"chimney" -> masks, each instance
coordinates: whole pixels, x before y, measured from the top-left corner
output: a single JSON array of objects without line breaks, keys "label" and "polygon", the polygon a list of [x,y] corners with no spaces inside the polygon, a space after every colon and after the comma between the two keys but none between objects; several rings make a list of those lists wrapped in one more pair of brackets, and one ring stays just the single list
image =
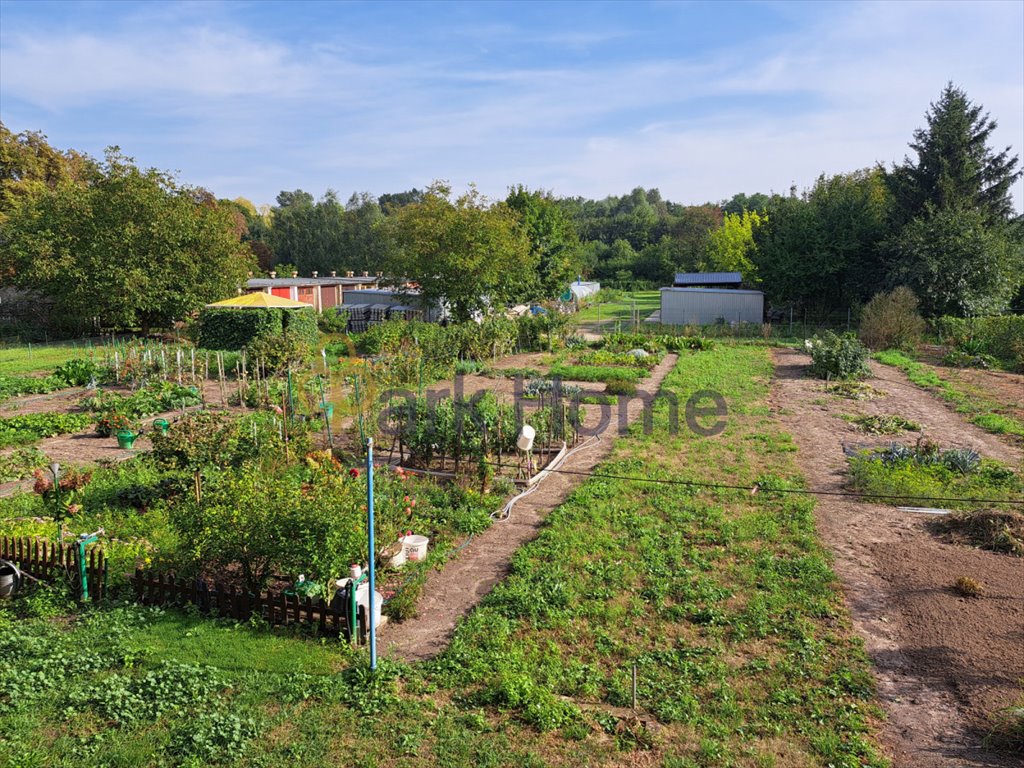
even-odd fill
[{"label": "chimney", "polygon": [[298,277],[298,271],[293,271],[291,275],[293,279]]},{"label": "chimney", "polygon": [[318,271],[314,271],[316,270],[312,271],[311,275],[313,278],[317,278],[318,274]]},{"label": "chimney", "polygon": [[382,278],[383,274],[382,272],[376,272],[376,277],[378,278]]},{"label": "chimney", "polygon": [[351,278],[354,276],[354,272],[352,271],[347,271],[346,273],[346,277]]},{"label": "chimney", "polygon": [[369,272],[367,271],[363,271],[362,273],[362,277],[367,277],[369,276]]},{"label": "chimney", "polygon": [[332,278],[337,277],[337,272],[332,270],[330,273],[330,275]]},{"label": "chimney", "polygon": [[277,274],[276,271],[271,271],[269,274],[271,279],[276,279]]},{"label": "chimney", "polygon": [[254,272],[250,271],[248,272],[247,273],[247,277],[251,278],[253,277],[253,273]]}]

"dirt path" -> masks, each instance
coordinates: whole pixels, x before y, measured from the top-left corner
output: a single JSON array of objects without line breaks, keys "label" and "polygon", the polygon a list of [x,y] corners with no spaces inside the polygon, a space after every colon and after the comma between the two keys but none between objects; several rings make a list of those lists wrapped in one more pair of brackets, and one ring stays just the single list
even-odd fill
[{"label": "dirt path", "polygon": [[[854,624],[874,662],[880,700],[889,717],[882,736],[897,768],[1006,767],[1021,765],[1019,761],[982,750],[977,723],[985,712],[1009,705],[1019,693],[1024,671],[1024,566],[1020,559],[942,542],[926,530],[927,515],[899,511],[892,507],[821,496],[816,511],[819,534],[832,551]],[[826,490],[843,490],[847,463],[842,444],[871,443],[871,439],[838,417],[839,413],[897,414],[922,423],[927,436],[945,446],[970,446],[984,455],[1020,467],[1022,452],[968,423],[894,369],[872,363],[873,378],[867,382],[885,394],[876,400],[857,403],[828,398],[821,382],[803,377],[809,357],[793,350],[776,350],[772,405],[799,447],[799,461],[811,487]],[[980,599],[959,598],[949,587],[961,575],[983,582],[985,590]]]},{"label": "dirt path", "polygon": [[[409,661],[419,661],[434,657],[448,645],[457,622],[471,610],[508,572],[512,556],[519,547],[536,537],[546,514],[563,502],[583,478],[576,475],[550,474],[542,483],[539,489],[515,505],[508,520],[497,522],[472,540],[468,547],[440,571],[431,572],[425,585],[416,618],[385,626],[379,642],[385,656],[396,656]],[[569,457],[561,467],[576,472],[589,470],[606,458],[612,450],[616,421],[614,417],[609,429],[593,444]],[[675,364],[677,355],[667,355],[637,389],[652,395],[656,393],[662,381]],[[642,415],[642,400],[634,399],[628,403],[628,419],[631,424]]]}]

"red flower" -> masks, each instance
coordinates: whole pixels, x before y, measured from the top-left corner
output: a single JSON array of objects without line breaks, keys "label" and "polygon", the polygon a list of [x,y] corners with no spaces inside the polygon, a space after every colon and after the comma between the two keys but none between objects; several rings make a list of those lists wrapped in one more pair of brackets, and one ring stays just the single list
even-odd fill
[{"label": "red flower", "polygon": [[359,470],[356,468],[351,468],[349,471],[349,475],[353,478],[358,478],[359,476]]}]

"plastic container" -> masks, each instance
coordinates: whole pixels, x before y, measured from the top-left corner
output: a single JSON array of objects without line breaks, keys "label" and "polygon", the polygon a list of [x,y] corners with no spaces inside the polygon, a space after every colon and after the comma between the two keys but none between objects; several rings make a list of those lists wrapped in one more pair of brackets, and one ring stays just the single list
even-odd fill
[{"label": "plastic container", "polygon": [[536,433],[534,428],[528,424],[524,424],[517,439],[517,445],[518,449],[525,452],[529,452],[532,448]]},{"label": "plastic container", "polygon": [[166,435],[170,426],[169,422],[165,419],[158,419],[153,422],[153,427],[159,430],[162,435]]},{"label": "plastic container", "polygon": [[411,562],[426,560],[429,542],[429,538],[424,536],[410,534],[403,537],[401,540],[406,559]]},{"label": "plastic container", "polygon": [[[357,587],[356,592],[357,605],[362,606],[369,612],[369,585],[365,583]],[[379,627],[381,620],[383,604],[383,598],[380,592],[374,591],[374,626]],[[367,612],[367,619],[369,617]]]},{"label": "plastic container", "polygon": [[120,430],[115,434],[118,443],[118,447],[125,450],[132,450],[135,441],[141,433],[135,433],[129,430]]},{"label": "plastic container", "polygon": [[388,561],[388,566],[394,568],[400,568],[405,564],[407,557],[405,546],[403,544],[393,556]]},{"label": "plastic container", "polygon": [[0,594],[0,598],[4,598],[9,597],[15,593],[20,586],[21,580],[21,574],[18,568],[13,564],[6,561],[0,561]]}]

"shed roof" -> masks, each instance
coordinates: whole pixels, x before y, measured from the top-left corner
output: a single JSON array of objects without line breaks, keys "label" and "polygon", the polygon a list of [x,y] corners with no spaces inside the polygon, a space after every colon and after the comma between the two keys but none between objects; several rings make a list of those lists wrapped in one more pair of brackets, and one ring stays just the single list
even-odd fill
[{"label": "shed roof", "polygon": [[677,285],[707,285],[734,284],[738,285],[742,283],[742,276],[740,272],[701,272],[697,273],[676,273],[674,283]]}]

